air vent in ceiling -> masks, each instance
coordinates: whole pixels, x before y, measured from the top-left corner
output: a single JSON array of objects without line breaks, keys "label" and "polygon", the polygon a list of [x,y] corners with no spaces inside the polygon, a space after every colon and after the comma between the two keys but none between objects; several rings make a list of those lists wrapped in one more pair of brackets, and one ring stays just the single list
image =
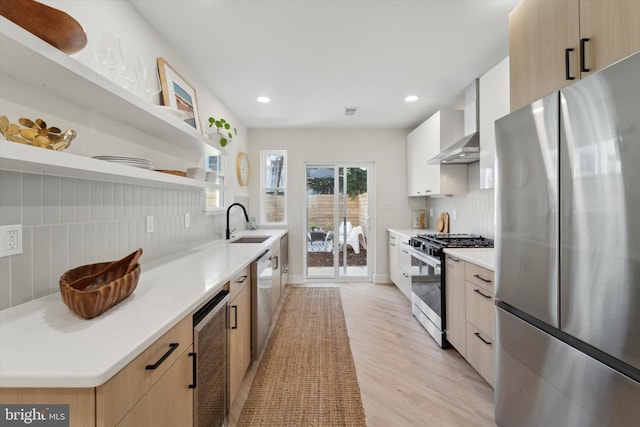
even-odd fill
[{"label": "air vent in ceiling", "polygon": [[346,116],[351,116],[355,115],[358,109],[358,107],[345,107],[344,111]]}]

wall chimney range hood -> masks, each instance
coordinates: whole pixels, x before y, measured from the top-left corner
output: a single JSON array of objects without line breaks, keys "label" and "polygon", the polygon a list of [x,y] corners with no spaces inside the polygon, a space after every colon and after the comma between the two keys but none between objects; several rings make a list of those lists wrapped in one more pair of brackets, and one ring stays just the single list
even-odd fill
[{"label": "wall chimney range hood", "polygon": [[465,136],[460,140],[448,147],[438,155],[427,161],[428,164],[458,164],[471,163],[479,160],[480,149],[478,128],[479,118],[479,110],[478,106],[479,96],[479,83],[477,78],[472,83],[465,88],[464,128],[465,132]]}]

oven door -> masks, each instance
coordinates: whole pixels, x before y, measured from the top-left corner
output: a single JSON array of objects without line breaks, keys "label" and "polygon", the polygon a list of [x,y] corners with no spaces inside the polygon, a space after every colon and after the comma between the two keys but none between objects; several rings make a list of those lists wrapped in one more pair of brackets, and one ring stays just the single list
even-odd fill
[{"label": "oven door", "polygon": [[441,278],[441,260],[427,255],[413,248],[409,248],[412,259],[411,279],[412,299],[412,313],[442,347],[444,342],[442,317],[443,309],[443,304]]}]

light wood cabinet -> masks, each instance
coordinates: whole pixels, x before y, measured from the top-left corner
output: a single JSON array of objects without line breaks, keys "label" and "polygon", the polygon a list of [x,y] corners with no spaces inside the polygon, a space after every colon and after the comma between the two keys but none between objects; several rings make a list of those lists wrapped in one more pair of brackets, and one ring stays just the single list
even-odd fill
[{"label": "light wood cabinet", "polygon": [[[172,367],[184,354],[188,358],[188,353],[192,347],[193,337],[191,316],[188,316],[166,333],[103,385],[96,388],[96,423],[97,427],[117,425],[122,419],[154,386]],[[184,392],[185,399],[190,400],[188,404],[188,410],[192,415],[193,409],[193,391],[188,386],[194,377],[190,367],[188,371],[180,370],[182,377],[169,384],[166,379],[162,386],[185,390],[169,392],[174,393]],[[154,394],[144,399],[153,399]],[[147,369],[147,366],[156,366],[152,369]],[[156,425],[152,423],[139,425]],[[173,373],[171,378],[179,374]]]},{"label": "light wood cabinet", "polygon": [[464,194],[467,189],[467,170],[466,165],[428,165],[427,161],[439,154],[442,149],[446,148],[464,136],[464,127],[463,110],[440,110],[407,135],[407,170],[408,196],[424,196],[448,194]]},{"label": "light wood cabinet", "polygon": [[[134,426],[139,427],[165,425],[193,425],[193,389],[189,388],[193,377],[193,365],[190,354],[193,350],[191,316],[188,316],[161,337],[103,385],[95,388],[0,388],[0,401],[7,404],[69,404],[69,419],[71,427],[81,427]],[[145,369],[149,365],[156,365],[154,369]]]},{"label": "light wood cabinet", "polygon": [[193,346],[190,346],[133,408],[117,426],[121,427],[162,426],[193,426],[193,392],[189,387],[192,376],[192,360],[189,355],[193,350]]},{"label": "light wood cabinet", "polygon": [[231,289],[235,289],[230,304],[229,354],[229,402],[231,404],[240,386],[251,361],[251,289],[247,278],[250,277],[248,269],[231,282]]},{"label": "light wood cabinet", "polygon": [[462,261],[447,253],[446,260],[446,280],[445,284],[446,298],[446,323],[447,339],[479,374],[492,386],[494,385],[495,341],[495,319],[493,277],[493,272],[470,262]]},{"label": "light wood cabinet", "polygon": [[466,326],[465,297],[465,262],[447,254],[445,267],[446,269],[445,292],[446,312],[446,337],[450,344],[454,346],[463,357],[465,356],[465,345],[466,335],[465,330]]},{"label": "light wood cabinet", "polygon": [[524,0],[510,13],[509,22],[510,91],[512,111],[530,103],[618,60],[640,50],[640,2],[635,0]]},{"label": "light wood cabinet", "polygon": [[489,270],[466,261],[465,265],[466,311],[466,340],[465,344],[467,360],[492,387],[494,385],[495,337],[495,318],[494,299],[493,272]]}]

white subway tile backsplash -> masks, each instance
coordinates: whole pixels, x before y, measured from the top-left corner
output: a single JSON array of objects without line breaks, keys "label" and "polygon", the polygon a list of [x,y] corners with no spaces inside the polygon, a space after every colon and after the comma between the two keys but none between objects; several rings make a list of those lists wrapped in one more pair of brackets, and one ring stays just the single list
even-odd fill
[{"label": "white subway tile backsplash", "polygon": [[77,180],[70,178],[62,177],[60,181],[60,222],[63,224],[67,224],[76,222],[76,194],[77,196],[76,184]]},{"label": "white subway tile backsplash", "polygon": [[84,223],[83,226],[83,264],[89,264],[98,262],[103,260],[98,260],[97,255],[97,230],[96,223]]},{"label": "white subway tile backsplash", "polygon": [[103,211],[103,220],[109,221],[114,219],[114,184],[109,182],[103,182],[103,196],[102,200],[103,206],[102,213]]},{"label": "white subway tile backsplash", "polygon": [[[0,310],[58,291],[58,280],[65,271],[85,264],[115,260],[141,247],[144,251],[143,263],[194,247],[206,241],[222,237],[225,224],[218,216],[203,214],[205,192],[154,188],[118,183],[6,171],[0,171],[0,224],[23,223],[23,254],[0,259]],[[145,215],[154,215],[154,233],[146,233]],[[191,214],[191,228],[185,229],[184,223],[184,213]],[[234,213],[234,221],[239,217]]]},{"label": "white subway tile backsplash", "polygon": [[33,226],[42,224],[43,208],[43,176],[34,174],[22,174],[22,220],[21,222],[23,226]]},{"label": "white subway tile backsplash", "polygon": [[91,194],[90,198],[91,202],[90,204],[91,208],[90,217],[92,222],[98,221],[102,221],[104,218],[104,212],[103,189],[103,182],[95,181],[91,181]]},{"label": "white subway tile backsplash", "polygon": [[52,293],[52,235],[50,226],[39,226],[33,228],[33,298],[37,298]]},{"label": "white subway tile backsplash", "polygon": [[60,202],[61,192],[61,178],[56,176],[44,176],[43,189],[43,224],[59,224],[61,216]]},{"label": "white subway tile backsplash", "polygon": [[52,270],[53,290],[57,290],[60,276],[69,269],[69,243],[68,231],[69,227],[66,225],[59,225],[51,227],[52,229]]},{"label": "white subway tile backsplash", "polygon": [[125,218],[124,211],[124,185],[120,183],[114,183],[113,186],[113,218],[116,220],[121,220]]},{"label": "white subway tile backsplash", "polygon": [[103,262],[109,260],[108,241],[108,224],[105,222],[95,222],[96,234],[96,262]]},{"label": "white subway tile backsplash", "polygon": [[18,172],[8,171],[1,170],[0,173],[0,225],[8,225],[21,223],[22,217],[21,213],[22,211],[22,174]]},{"label": "white subway tile backsplash", "polygon": [[81,223],[83,222],[87,222],[91,220],[91,181],[85,180],[76,180],[76,221]]}]

